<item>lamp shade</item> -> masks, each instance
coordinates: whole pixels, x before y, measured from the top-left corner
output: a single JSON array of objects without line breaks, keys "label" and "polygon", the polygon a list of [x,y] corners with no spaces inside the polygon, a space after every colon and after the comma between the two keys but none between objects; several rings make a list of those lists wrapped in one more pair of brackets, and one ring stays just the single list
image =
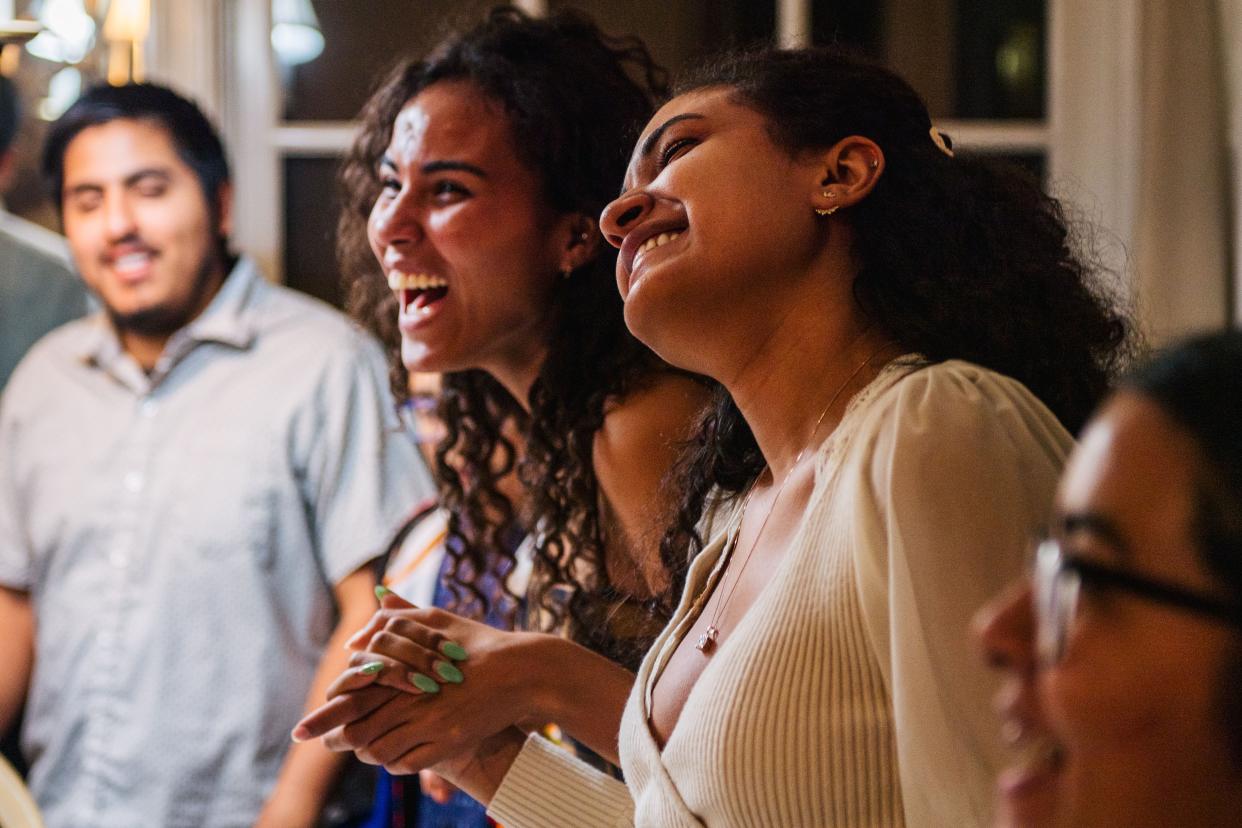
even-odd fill
[{"label": "lamp shade", "polygon": [[144,41],[149,31],[150,19],[149,0],[111,0],[103,30],[104,39],[111,41]]},{"label": "lamp shade", "polygon": [[324,39],[316,16],[310,0],[272,0],[272,15],[271,44],[281,64],[291,66],[311,61],[323,51]]}]

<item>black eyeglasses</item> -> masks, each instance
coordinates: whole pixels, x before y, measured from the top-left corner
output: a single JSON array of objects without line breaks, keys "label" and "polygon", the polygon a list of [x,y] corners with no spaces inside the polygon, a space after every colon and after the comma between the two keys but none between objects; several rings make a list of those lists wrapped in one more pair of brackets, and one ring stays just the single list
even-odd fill
[{"label": "black eyeglasses", "polygon": [[1242,629],[1242,606],[1203,595],[1175,585],[1146,578],[1106,565],[1064,554],[1059,541],[1050,539],[1040,543],[1036,551],[1033,582],[1037,628],[1037,644],[1039,657],[1046,666],[1058,663],[1064,655],[1071,623],[1077,612],[1079,594],[1084,583],[1097,586],[1121,590],[1145,599],[1198,614]]}]

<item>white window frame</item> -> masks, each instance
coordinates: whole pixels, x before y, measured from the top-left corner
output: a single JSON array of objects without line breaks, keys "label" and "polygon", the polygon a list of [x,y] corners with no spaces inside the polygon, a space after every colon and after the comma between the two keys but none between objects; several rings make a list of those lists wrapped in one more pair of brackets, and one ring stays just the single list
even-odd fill
[{"label": "white window frame", "polygon": [[[283,160],[298,157],[335,158],[345,154],[358,125],[350,121],[281,122],[278,73],[269,43],[270,5],[266,0],[153,0],[154,35],[150,58],[151,74],[195,95],[219,120],[231,154],[234,176],[234,245],[255,257],[271,279],[283,281],[284,239]],[[1075,0],[1049,0],[1049,116],[1047,120],[950,120],[937,123],[959,148],[998,153],[1043,153],[1053,180],[1068,176],[1081,180],[1100,196],[1101,211],[1108,226],[1124,226],[1113,221],[1125,215],[1133,194],[1126,181],[1108,178],[1106,171],[1074,150],[1086,142],[1080,132],[1083,111],[1093,109],[1096,120],[1124,119],[1124,95],[1103,98],[1116,104],[1102,107],[1064,68],[1087,59],[1080,38],[1060,24],[1063,6]],[[772,0],[776,5],[776,40],[788,48],[806,44],[811,30],[811,0]],[[1091,59],[1124,74],[1131,63],[1105,59],[1099,52],[1105,38],[1090,41]],[[547,12],[547,0],[519,0],[513,4],[537,16]],[[1115,22],[1118,12],[1104,11]],[[1114,3],[1097,5],[1111,9]],[[1094,31],[1110,31],[1107,25]]]}]

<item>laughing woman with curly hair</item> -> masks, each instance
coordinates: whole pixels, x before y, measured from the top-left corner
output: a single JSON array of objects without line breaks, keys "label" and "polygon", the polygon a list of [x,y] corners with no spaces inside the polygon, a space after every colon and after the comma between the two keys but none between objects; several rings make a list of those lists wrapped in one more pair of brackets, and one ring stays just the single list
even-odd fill
[{"label": "laughing woman with curly hair", "polygon": [[[596,216],[614,194],[632,141],[662,88],[663,75],[638,39],[608,37],[584,16],[565,13],[537,21],[508,8],[495,10],[478,26],[443,43],[425,59],[405,62],[390,75],[363,110],[363,127],[342,172],[348,199],[339,230],[351,312],[390,345],[394,388],[405,396],[410,372],[442,373],[438,414],[448,431],[434,453],[442,506],[448,516],[446,577],[458,615],[479,618],[501,606],[514,624],[538,631],[538,656],[560,667],[558,680],[541,687],[529,718],[553,722],[606,759],[616,761],[615,730],[634,669],[672,610],[671,575],[660,562],[659,541],[676,500],[661,484],[706,398],[704,384],[668,367],[626,330],[614,279],[615,255],[599,236]],[[398,723],[414,696],[378,686],[350,695],[361,703],[388,701],[383,713]],[[471,674],[484,674],[506,655],[474,649],[470,651]],[[523,484],[520,497],[511,500],[498,484],[514,470]],[[528,539],[516,554],[509,540],[517,531]],[[390,679],[410,691],[407,673],[396,671]],[[529,587],[518,585],[526,560],[530,566]],[[591,705],[583,710],[583,688],[591,688]]]}]

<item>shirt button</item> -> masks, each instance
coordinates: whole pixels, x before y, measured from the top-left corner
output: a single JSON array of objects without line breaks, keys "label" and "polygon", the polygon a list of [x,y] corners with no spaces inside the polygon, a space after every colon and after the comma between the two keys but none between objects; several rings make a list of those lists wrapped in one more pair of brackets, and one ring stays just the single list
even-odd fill
[{"label": "shirt button", "polygon": [[147,399],[142,402],[140,409],[141,416],[148,419],[154,417],[157,412],[158,404],[153,400]]},{"label": "shirt button", "polygon": [[136,493],[141,491],[143,487],[144,481],[143,475],[137,471],[131,471],[124,476],[124,486],[128,491]]}]

